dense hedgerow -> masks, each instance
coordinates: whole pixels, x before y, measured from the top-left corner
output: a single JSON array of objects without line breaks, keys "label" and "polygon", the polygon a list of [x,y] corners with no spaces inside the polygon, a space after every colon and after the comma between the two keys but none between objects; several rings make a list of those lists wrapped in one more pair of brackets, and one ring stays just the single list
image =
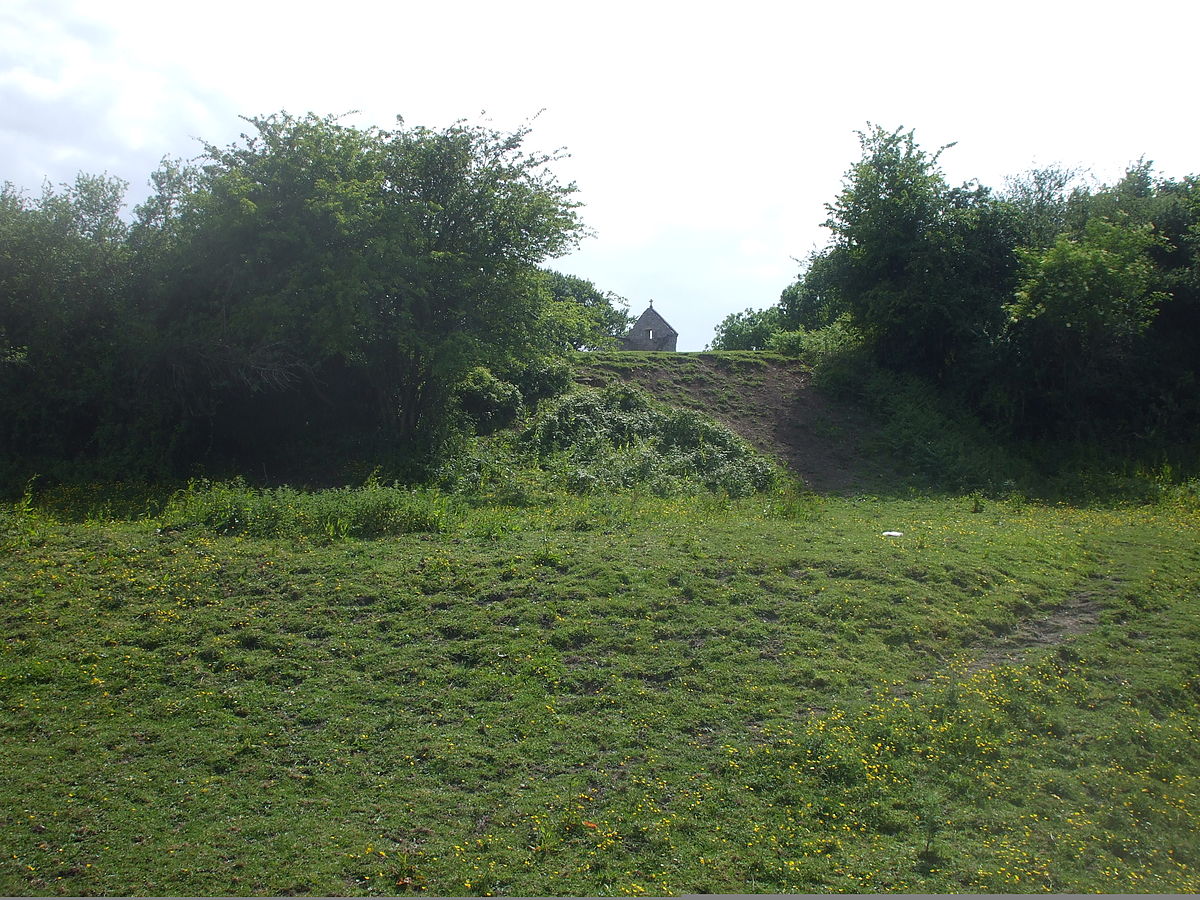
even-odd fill
[{"label": "dense hedgerow", "polygon": [[4,509],[3,531],[12,540],[27,542],[45,523],[151,519],[167,530],[198,528],[215,533],[263,538],[302,538],[320,541],[443,532],[462,523],[463,504],[514,507],[551,504],[566,495],[637,491],[662,497],[697,495],[745,497],[772,489],[780,482],[777,467],[726,427],[698,413],[657,404],[645,392],[625,385],[600,390],[585,389],[543,402],[539,415],[525,428],[467,440],[444,463],[432,481],[421,486],[386,485],[373,475],[363,485],[307,491],[289,486],[254,487],[240,477],[229,481],[194,479],[178,490],[140,483],[40,484],[30,481],[21,499]]}]

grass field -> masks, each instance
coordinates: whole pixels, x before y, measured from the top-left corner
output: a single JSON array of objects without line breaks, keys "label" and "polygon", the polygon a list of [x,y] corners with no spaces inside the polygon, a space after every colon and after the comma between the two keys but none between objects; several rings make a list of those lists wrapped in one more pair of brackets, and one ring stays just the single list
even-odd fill
[{"label": "grass field", "polygon": [[1082,508],[964,497],[875,499],[780,493],[743,499],[660,499],[632,493],[559,498],[521,509],[418,496],[399,533],[367,540],[320,527],[266,538],[162,512],[144,518],[52,515],[22,502],[0,514],[0,599],[4,641],[0,664],[0,892],[7,894],[420,894],[624,895],[708,892],[1192,892],[1200,890],[1200,522],[1193,504]]}]

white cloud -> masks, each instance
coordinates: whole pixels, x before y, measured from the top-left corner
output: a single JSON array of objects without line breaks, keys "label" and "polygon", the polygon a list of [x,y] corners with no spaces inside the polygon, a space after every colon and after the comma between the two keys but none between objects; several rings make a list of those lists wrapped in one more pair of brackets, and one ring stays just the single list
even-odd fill
[{"label": "white cloud", "polygon": [[1200,127],[1191,112],[1193,39],[1200,17],[1192,0],[1148,0],[1140,5],[1014,0],[1002,6],[934,0],[807,3],[632,0],[570,5],[540,0],[464,0],[455,4],[384,4],[355,0],[318,8],[280,2],[215,0],[200,6],[133,0],[9,0],[0,13],[0,178],[26,185],[71,179],[78,169],[116,173],[133,183],[135,196],[161,155],[193,156],[199,137],[221,145],[244,129],[237,114],[361,111],[359,123],[389,126],[399,113],[411,124],[438,126],[486,111],[498,128],[514,128],[545,107],[529,140],[540,150],[566,146],[572,154],[558,169],[581,186],[585,217],[599,235],[559,265],[641,303],[653,296],[681,334],[681,347],[698,349],[711,338],[711,326],[730,311],[771,304],[796,273],[796,262],[826,238],[820,225],[859,146],[853,132],[869,120],[886,127],[913,126],[923,147],[959,141],[942,159],[952,181],[977,178],[998,188],[1004,177],[1046,160],[1096,167],[1109,177],[1144,153],[1173,175],[1194,171]]}]

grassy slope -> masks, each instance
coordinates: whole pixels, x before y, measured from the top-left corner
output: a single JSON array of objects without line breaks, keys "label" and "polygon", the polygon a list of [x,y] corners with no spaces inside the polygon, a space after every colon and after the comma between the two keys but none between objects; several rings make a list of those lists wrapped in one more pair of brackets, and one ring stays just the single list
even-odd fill
[{"label": "grassy slope", "polygon": [[[822,501],[782,516],[750,501],[730,508],[629,499],[569,504],[498,524],[496,511],[481,511],[451,534],[315,546],[187,533],[157,534],[150,524],[52,526],[9,554],[0,587],[4,608],[2,761],[6,771],[0,885],[5,892],[208,894],[386,892],[563,894],[764,890],[1196,890],[1197,842],[1197,543],[1194,517],[996,505],[973,514],[968,503]],[[1060,616],[1075,616],[1081,633],[1041,646],[1019,637]],[[902,540],[879,537],[890,526],[905,530]]]},{"label": "grassy slope", "polygon": [[1199,887],[1200,544],[1194,508],[1079,509],[1007,502],[819,498],[665,501],[629,496],[572,498],[530,509],[480,508],[447,516],[444,533],[326,544],[220,536],[200,528],[158,530],[154,521],[61,524],[28,514],[2,518],[0,697],[0,891],[7,894],[475,894],[611,894],[772,891],[1196,891]]}]

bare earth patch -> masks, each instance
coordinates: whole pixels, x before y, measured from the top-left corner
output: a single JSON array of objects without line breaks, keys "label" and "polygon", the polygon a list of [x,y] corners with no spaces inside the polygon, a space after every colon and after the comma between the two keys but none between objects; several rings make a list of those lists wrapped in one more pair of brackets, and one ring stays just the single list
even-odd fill
[{"label": "bare earth patch", "polygon": [[968,667],[968,673],[974,673],[993,666],[1020,663],[1031,650],[1063,644],[1071,637],[1087,632],[1097,625],[1103,606],[1103,599],[1115,590],[1121,580],[1114,577],[1098,578],[1096,587],[1070,593],[1063,604],[1041,617],[1023,622],[1001,640],[982,647],[983,653]]}]

